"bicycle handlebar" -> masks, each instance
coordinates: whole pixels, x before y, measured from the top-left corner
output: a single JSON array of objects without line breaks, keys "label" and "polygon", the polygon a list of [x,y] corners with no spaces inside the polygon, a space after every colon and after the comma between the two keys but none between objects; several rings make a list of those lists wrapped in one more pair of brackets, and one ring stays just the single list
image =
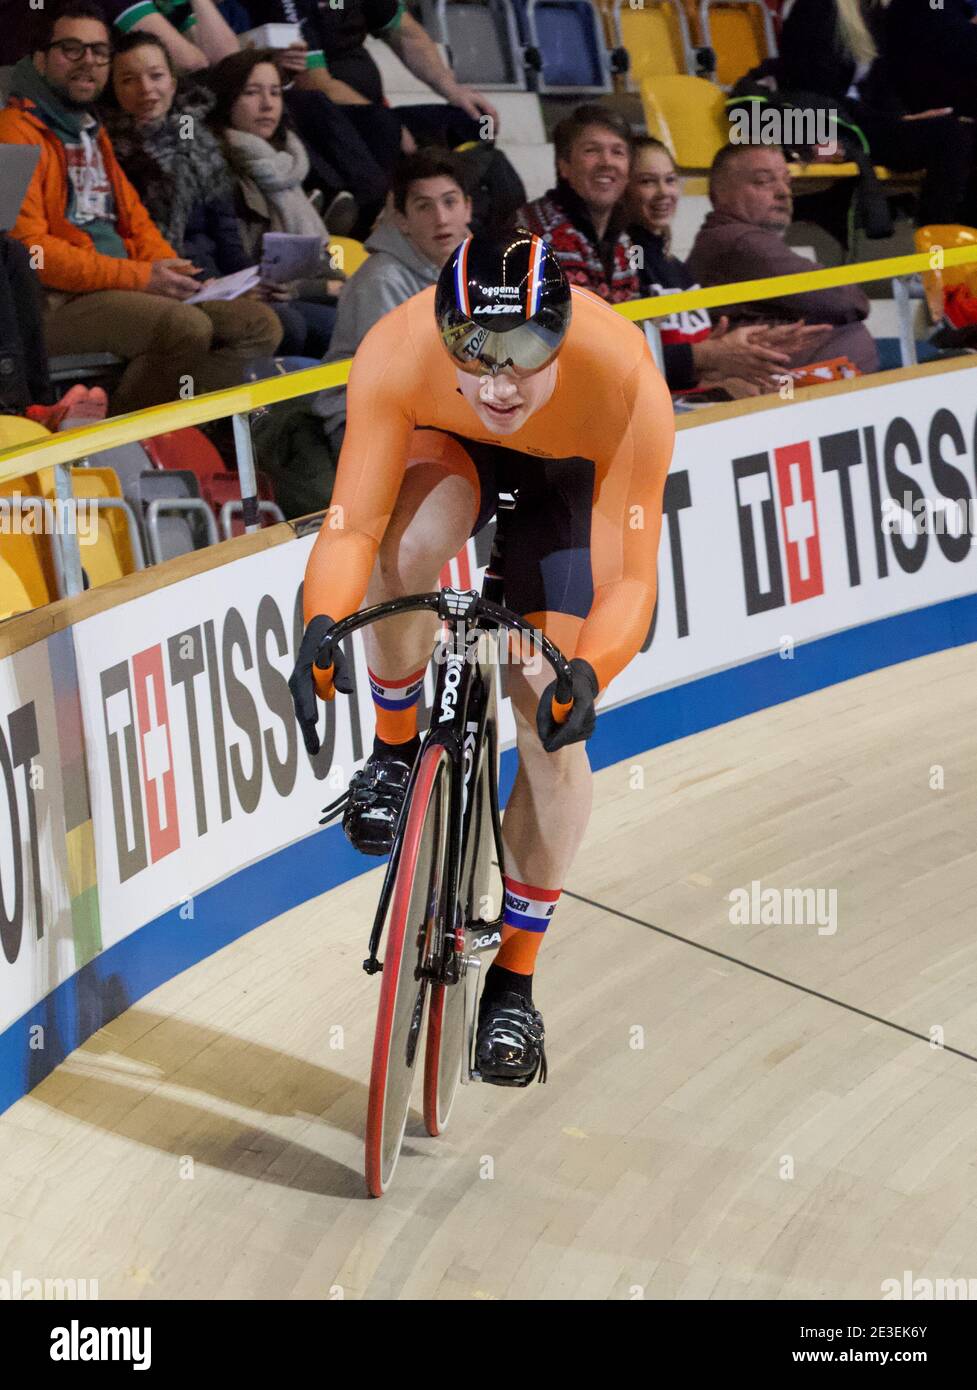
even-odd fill
[{"label": "bicycle handlebar", "polygon": [[472,598],[463,606],[445,596],[459,592],[444,590],[390,600],[359,611],[334,624],[324,635],[314,658],[314,666],[326,671],[332,664],[332,646],[357,630],[384,618],[408,612],[429,609],[443,617],[453,627],[459,620],[489,622],[495,627],[528,634],[539,643],[543,655],[555,673],[557,685],[552,702],[552,712],[555,723],[564,723],[572,707],[572,673],[566,657],[545,635],[511,611],[484,598],[475,591],[467,591],[461,598]]}]

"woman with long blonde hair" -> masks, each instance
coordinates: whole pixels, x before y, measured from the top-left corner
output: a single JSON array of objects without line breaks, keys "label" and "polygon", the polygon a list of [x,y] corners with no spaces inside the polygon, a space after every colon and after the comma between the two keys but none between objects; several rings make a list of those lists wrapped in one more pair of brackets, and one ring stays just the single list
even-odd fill
[{"label": "woman with long blonde hair", "polygon": [[[784,13],[776,78],[783,91],[817,95],[820,105],[829,106],[831,98],[843,104],[864,135],[874,162],[896,171],[926,170],[916,218],[920,224],[965,222],[971,224],[977,212],[974,175],[976,138],[974,125],[960,119],[949,104],[916,110],[901,102],[892,70],[893,36],[900,32],[899,17],[905,6],[915,4],[917,0],[796,0]],[[936,25],[940,13],[929,9],[928,0],[921,0]],[[977,41],[977,27],[971,27]]]}]

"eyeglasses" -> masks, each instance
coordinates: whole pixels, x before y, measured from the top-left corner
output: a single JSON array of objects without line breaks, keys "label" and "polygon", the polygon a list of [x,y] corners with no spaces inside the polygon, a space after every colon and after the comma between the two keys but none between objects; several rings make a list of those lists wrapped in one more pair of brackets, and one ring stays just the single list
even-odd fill
[{"label": "eyeglasses", "polygon": [[111,49],[108,43],[86,43],[73,39],[62,39],[48,44],[49,49],[59,48],[68,61],[75,62],[82,58],[86,52],[90,52],[93,63],[99,66],[107,65],[111,60]]}]

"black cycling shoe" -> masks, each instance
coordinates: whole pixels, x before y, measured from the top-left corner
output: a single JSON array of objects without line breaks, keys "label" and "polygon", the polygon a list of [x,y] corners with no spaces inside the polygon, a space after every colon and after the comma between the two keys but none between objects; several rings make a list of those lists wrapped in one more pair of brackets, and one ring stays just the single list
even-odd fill
[{"label": "black cycling shoe", "polygon": [[403,804],[413,764],[414,747],[409,746],[408,761],[386,753],[379,755],[375,752],[352,778],[343,817],[343,830],[352,846],[364,854],[381,856],[389,854],[392,847],[395,827]]},{"label": "black cycling shoe", "polygon": [[482,1080],[491,1084],[506,1086],[527,1086],[538,1076],[540,1083],[545,1082],[547,1074],[542,1015],[525,996],[511,990],[507,990],[489,1001],[484,993],[480,1002],[475,1065]]}]

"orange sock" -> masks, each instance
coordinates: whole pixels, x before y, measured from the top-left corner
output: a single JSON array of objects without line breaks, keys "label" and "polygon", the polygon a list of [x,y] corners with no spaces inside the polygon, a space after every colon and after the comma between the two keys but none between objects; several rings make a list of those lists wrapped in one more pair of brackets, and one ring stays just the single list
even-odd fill
[{"label": "orange sock", "polygon": [[493,963],[512,972],[525,975],[533,975],[536,957],[562,890],[541,888],[525,884],[505,874],[504,921],[502,931],[502,941]]},{"label": "orange sock", "polygon": [[378,676],[370,669],[368,675],[376,713],[376,735],[383,743],[395,745],[410,742],[417,735],[417,705],[421,695],[426,667],[403,679],[390,679]]}]

